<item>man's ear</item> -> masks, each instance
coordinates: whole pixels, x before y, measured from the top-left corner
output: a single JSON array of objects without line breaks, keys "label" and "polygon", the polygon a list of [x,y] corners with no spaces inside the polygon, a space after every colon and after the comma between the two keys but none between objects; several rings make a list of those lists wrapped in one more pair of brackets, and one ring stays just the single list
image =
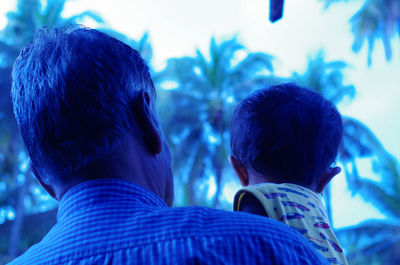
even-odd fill
[{"label": "man's ear", "polygon": [[319,181],[318,185],[317,186],[317,193],[322,193],[327,184],[338,174],[341,172],[341,168],[339,167],[329,167],[323,174]]},{"label": "man's ear", "polygon": [[246,168],[234,157],[233,156],[229,156],[229,160],[236,174],[239,178],[242,186],[248,186],[249,184],[249,179]]},{"label": "man's ear", "polygon": [[54,199],[58,200],[56,194],[54,190],[51,186],[47,184],[43,181],[41,176],[40,176],[32,165],[31,164],[31,168],[32,172],[40,184]]},{"label": "man's ear", "polygon": [[161,152],[162,146],[161,134],[159,130],[157,122],[154,116],[153,111],[151,106],[150,97],[147,91],[143,90],[139,91],[135,101],[132,104],[132,110],[135,121],[140,130],[142,138],[147,148],[153,155],[157,154]]}]

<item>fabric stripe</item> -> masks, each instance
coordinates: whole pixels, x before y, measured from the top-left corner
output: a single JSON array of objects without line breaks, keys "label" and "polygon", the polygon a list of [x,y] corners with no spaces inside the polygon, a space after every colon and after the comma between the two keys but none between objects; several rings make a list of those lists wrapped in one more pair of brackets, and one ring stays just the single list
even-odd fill
[{"label": "fabric stripe", "polygon": [[10,264],[155,264],[288,264],[295,265],[328,264],[300,234],[280,223],[270,219],[243,213],[236,213],[199,207],[168,208],[164,202],[153,193],[139,186],[121,180],[103,179],[86,182],[74,187],[66,193],[59,205],[57,223],[43,239]]}]

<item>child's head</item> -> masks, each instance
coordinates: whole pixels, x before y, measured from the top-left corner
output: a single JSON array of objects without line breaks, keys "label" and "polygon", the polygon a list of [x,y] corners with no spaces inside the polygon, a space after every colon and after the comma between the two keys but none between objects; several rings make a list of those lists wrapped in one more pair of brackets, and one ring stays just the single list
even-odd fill
[{"label": "child's head", "polygon": [[308,89],[300,87],[292,83],[273,86],[254,92],[237,106],[233,114],[231,132],[232,165],[241,179],[243,185],[254,184],[261,182],[292,183],[312,188],[320,193],[323,188],[341,169],[329,167],[335,160],[342,140],[343,128],[341,116],[334,105],[320,95]]}]

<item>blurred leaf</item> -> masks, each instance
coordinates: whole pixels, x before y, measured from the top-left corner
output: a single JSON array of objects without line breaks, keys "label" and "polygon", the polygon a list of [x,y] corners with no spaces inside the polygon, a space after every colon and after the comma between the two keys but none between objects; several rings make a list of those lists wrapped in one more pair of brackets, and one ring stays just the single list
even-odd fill
[{"label": "blurred leaf", "polygon": [[[353,46],[352,47],[355,52],[359,52],[366,41],[368,49],[367,58],[367,63],[369,67],[372,63],[372,54],[374,47],[374,45],[377,40],[381,40],[383,43],[386,59],[390,61],[392,57],[392,40],[395,39],[396,33],[400,35],[400,1],[396,0],[366,0],[362,6],[354,15],[350,20],[351,25],[354,38]],[[347,1],[345,0],[319,0],[325,2],[325,8],[329,7],[334,3]]]},{"label": "blurred leaf", "polygon": [[291,79],[306,87],[308,87],[321,94],[326,98],[336,104],[340,102],[345,98],[353,99],[355,95],[355,89],[353,85],[344,85],[344,70],[349,67],[347,63],[343,61],[335,61],[325,62],[324,53],[321,49],[315,55],[308,57],[308,64],[304,73],[301,74],[294,72]]},{"label": "blurred leaf", "polygon": [[65,23],[68,24],[76,24],[76,22],[81,21],[84,19],[88,18],[92,19],[99,24],[105,23],[101,16],[96,13],[97,12],[89,11],[85,11],[77,15],[74,15],[66,19]]},{"label": "blurred leaf", "polygon": [[380,220],[368,220],[358,225],[335,230],[339,240],[347,250],[347,254],[346,254],[349,264],[359,265],[368,264],[397,264],[400,260],[399,253],[394,251],[400,246],[400,224],[398,221]]}]

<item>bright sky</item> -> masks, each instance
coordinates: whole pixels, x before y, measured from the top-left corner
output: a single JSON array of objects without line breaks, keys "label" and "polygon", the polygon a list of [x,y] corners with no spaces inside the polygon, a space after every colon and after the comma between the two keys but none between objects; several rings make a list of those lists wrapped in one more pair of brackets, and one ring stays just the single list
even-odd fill
[{"label": "bright sky", "polygon": [[[324,47],[327,60],[344,60],[352,66],[346,73],[347,82],[355,85],[357,92],[355,100],[350,103],[341,105],[340,109],[343,114],[354,117],[368,125],[391,153],[400,159],[400,142],[398,138],[400,134],[400,107],[398,103],[400,99],[400,43],[397,38],[394,45],[392,62],[385,62],[381,43],[377,43],[373,56],[373,65],[369,69],[366,65],[366,46],[357,55],[351,51],[353,38],[348,20],[363,3],[362,1],[334,5],[327,11],[323,11],[323,5],[317,0],[285,1],[284,19],[272,25],[268,20],[268,0],[203,0],[199,1],[189,0],[72,0],[67,3],[64,16],[72,15],[85,10],[97,11],[111,27],[133,38],[139,38],[145,31],[149,31],[154,53],[153,63],[158,70],[162,68],[167,58],[194,55],[195,47],[206,51],[211,35],[221,39],[238,35],[241,42],[252,51],[263,51],[275,56],[276,73],[287,75],[294,71],[302,72],[305,68],[307,56]],[[336,228],[356,224],[368,218],[383,218],[382,214],[369,204],[363,203],[359,197],[351,197],[342,175],[337,177],[333,184],[333,209]],[[15,0],[3,0],[0,4],[0,29],[6,24],[5,12],[15,8]]]}]

